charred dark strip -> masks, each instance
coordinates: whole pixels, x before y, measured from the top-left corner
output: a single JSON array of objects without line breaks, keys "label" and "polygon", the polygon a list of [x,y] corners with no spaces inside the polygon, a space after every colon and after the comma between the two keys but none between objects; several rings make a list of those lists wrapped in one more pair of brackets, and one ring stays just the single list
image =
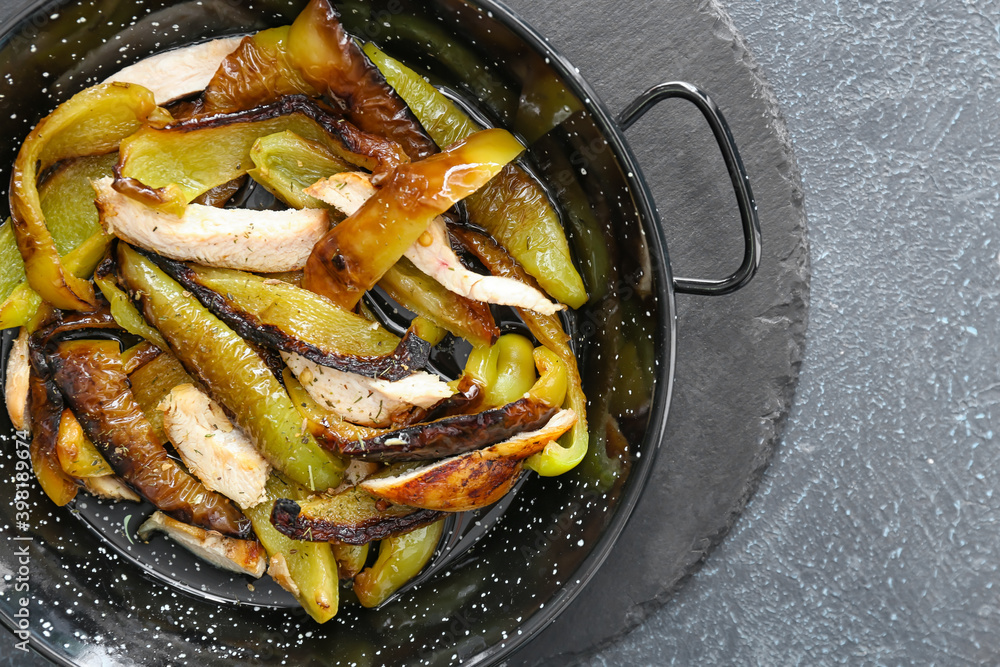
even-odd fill
[{"label": "charred dark strip", "polygon": [[364,356],[325,351],[312,344],[295,338],[275,325],[263,324],[252,315],[234,306],[221,294],[199,283],[195,272],[184,264],[141,249],[135,248],[191,293],[208,309],[244,339],[265,347],[298,354],[320,365],[343,371],[391,381],[399,380],[426,366],[431,350],[431,345],[409,330],[391,353],[381,356]]},{"label": "charred dark strip", "polygon": [[328,516],[311,513],[316,507],[310,507],[310,501],[298,502],[288,499],[280,499],[275,502],[271,517],[272,523],[279,532],[293,539],[306,541],[325,542],[333,541],[353,545],[361,545],[374,541],[380,540],[430,524],[444,516],[441,511],[407,508],[408,513],[376,514],[359,519],[343,517],[333,514]]},{"label": "charred dark strip", "polygon": [[529,397],[520,399],[505,406],[469,415],[458,415],[423,424],[413,425],[364,440],[342,441],[337,444],[337,451],[344,455],[368,461],[392,462],[415,461],[437,459],[464,453],[500,442],[520,433],[538,429],[545,425],[558,408]]},{"label": "charred dark strip", "polygon": [[170,457],[135,400],[117,352],[109,341],[75,341],[61,344],[49,358],[53,378],[84,430],[119,475],[132,487],[159,509],[186,523],[190,523],[234,537],[247,537],[251,523],[227,498],[208,490]]}]

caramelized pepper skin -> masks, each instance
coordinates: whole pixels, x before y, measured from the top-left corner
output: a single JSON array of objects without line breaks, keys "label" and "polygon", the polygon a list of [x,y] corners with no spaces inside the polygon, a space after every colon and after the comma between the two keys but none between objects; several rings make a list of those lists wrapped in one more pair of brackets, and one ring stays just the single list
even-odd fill
[{"label": "caramelized pepper skin", "polygon": [[28,283],[43,299],[58,308],[74,310],[91,310],[97,303],[92,284],[75,276],[63,266],[52,237],[47,228],[37,188],[38,175],[60,160],[87,155],[97,155],[114,151],[122,139],[136,130],[157,108],[151,92],[141,86],[114,83],[95,86],[82,91],[63,104],[36,125],[23,144],[14,165],[10,186],[10,203],[12,220],[18,247],[24,260]]},{"label": "caramelized pepper skin", "polygon": [[208,309],[246,340],[270,348],[302,355],[318,364],[344,371],[392,381],[399,380],[426,365],[431,345],[414,334],[408,333],[402,340],[381,328],[374,328],[365,318],[340,308],[315,294],[287,283],[266,279],[251,273],[227,269],[216,269],[185,264],[156,255],[148,255],[151,261],[195,296]]},{"label": "caramelized pepper skin", "polygon": [[57,445],[63,403],[62,397],[52,383],[45,380],[33,368],[30,379],[30,407],[32,423],[32,439],[29,450],[33,470],[44,492],[58,506],[64,506],[75,497],[78,488],[73,478],[64,472],[58,458]]},{"label": "caramelized pepper skin", "polygon": [[126,244],[119,243],[117,250],[119,278],[139,300],[140,309],[148,321],[159,330],[185,368],[207,388],[212,397],[229,410],[268,462],[291,480],[312,490],[326,490],[340,484],[344,463],[321,449],[309,433],[303,431],[302,421],[284,389],[255,350],[147,259]]},{"label": "caramelized pepper skin", "polygon": [[[468,197],[466,204],[470,220],[488,230],[551,296],[573,308],[579,308],[588,300],[582,279],[573,264],[570,250],[557,214],[549,202],[544,190],[520,167],[510,164],[482,189]],[[407,103],[437,143],[443,147],[468,136],[479,128],[469,117],[415,72],[368,44],[365,51]]]},{"label": "caramelized pepper skin", "polygon": [[397,167],[386,184],[356,212],[331,230],[317,243],[306,264],[303,285],[309,289],[325,296],[347,309],[353,309],[365,291],[372,288],[420,236],[435,217],[443,213],[455,203],[481,187],[522,151],[523,147],[507,131],[494,129],[477,133],[446,151],[417,162]]},{"label": "caramelized pepper skin", "polygon": [[328,0],[312,0],[292,24],[287,37],[286,47],[290,62],[294,64],[307,82],[316,89],[341,101],[345,105],[348,118],[363,130],[386,136],[402,146],[412,160],[422,159],[436,152],[437,148],[408,108],[340,23],[338,13]]},{"label": "caramelized pepper skin", "polygon": [[132,395],[116,341],[96,340],[79,340],[60,343],[50,358],[54,378],[91,440],[97,445],[118,474],[156,507],[180,520],[235,537],[247,537],[250,523],[228,499],[207,489],[169,457]]}]

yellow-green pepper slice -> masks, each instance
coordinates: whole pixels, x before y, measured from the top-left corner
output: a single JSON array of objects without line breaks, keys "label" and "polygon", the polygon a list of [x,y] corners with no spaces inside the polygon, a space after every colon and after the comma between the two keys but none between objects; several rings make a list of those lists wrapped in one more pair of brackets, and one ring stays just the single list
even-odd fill
[{"label": "yellow-green pepper slice", "polygon": [[141,86],[121,83],[109,83],[88,88],[75,95],[36,125],[23,144],[14,165],[11,181],[11,216],[19,250],[24,260],[28,283],[42,298],[58,308],[73,310],[88,310],[97,305],[93,288],[89,282],[72,274],[62,263],[53,238],[47,227],[37,187],[38,176],[57,162],[68,158],[109,153],[117,149],[121,140],[134,132],[158,109],[149,90]]},{"label": "yellow-green pepper slice", "polygon": [[284,389],[254,349],[153,264],[126,244],[119,242],[117,256],[120,278],[130,291],[140,295],[142,311],[147,321],[159,330],[185,368],[204,384],[213,398],[229,410],[269,463],[291,480],[314,491],[324,491],[340,484],[345,462],[323,450],[309,433],[304,431],[300,417]]},{"label": "yellow-green pepper slice", "polygon": [[430,560],[436,549],[442,535],[444,519],[418,529],[382,540],[379,545],[379,555],[375,564],[359,573],[355,578],[353,588],[362,606],[370,608],[382,603],[420,572]]},{"label": "yellow-green pepper slice", "polygon": [[[508,165],[489,184],[464,200],[471,221],[487,229],[538,282],[545,291],[562,303],[577,309],[587,301],[587,294],[582,280],[573,263],[569,247],[561,224],[544,191],[526,172],[515,165]],[[385,54],[369,43],[364,50],[390,83],[407,103],[438,145],[445,147],[477,130],[478,126],[463,112],[415,72]]]},{"label": "yellow-green pepper slice", "polygon": [[295,208],[329,208],[326,204],[302,191],[319,180],[351,169],[352,167],[319,142],[306,139],[287,129],[282,132],[262,137],[256,141],[250,151],[250,157],[255,167],[248,172],[250,176],[283,202]]}]

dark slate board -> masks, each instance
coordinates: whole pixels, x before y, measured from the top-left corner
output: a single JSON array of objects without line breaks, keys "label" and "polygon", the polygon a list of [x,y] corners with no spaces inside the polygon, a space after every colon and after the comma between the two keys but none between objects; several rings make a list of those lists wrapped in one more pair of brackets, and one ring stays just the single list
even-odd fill
[{"label": "dark slate board", "polygon": [[[764,252],[760,274],[745,290],[722,298],[678,296],[678,351],[675,388],[666,441],[648,487],[623,536],[593,581],[551,626],[510,660],[511,664],[563,664],[579,659],[631,630],[669,598],[728,531],[755,490],[780,437],[791,403],[803,351],[808,301],[808,254],[801,184],[788,135],[772,93],[739,35],[716,3],[681,0],[643,0],[626,4],[609,0],[573,0],[556,4],[512,0],[508,3],[569,59],[615,112],[647,87],[665,80],[687,80],[710,92],[726,115],[741,150],[759,206]],[[741,253],[736,207],[720,156],[698,112],[675,100],[655,109],[627,133],[654,191],[664,223],[675,275],[703,277],[721,275],[734,269]]]}]

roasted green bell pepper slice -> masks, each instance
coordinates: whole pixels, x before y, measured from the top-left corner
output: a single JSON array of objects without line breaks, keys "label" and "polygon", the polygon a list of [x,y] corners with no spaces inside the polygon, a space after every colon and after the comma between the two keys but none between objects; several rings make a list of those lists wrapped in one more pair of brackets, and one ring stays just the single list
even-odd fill
[{"label": "roasted green bell pepper slice", "polygon": [[282,498],[301,497],[305,495],[301,490],[272,474],[265,487],[267,496],[265,501],[245,511],[252,523],[255,534],[267,552],[271,563],[270,575],[292,593],[313,619],[321,624],[336,616],[339,602],[338,568],[330,545],[323,542],[309,542],[294,540],[282,534],[271,524],[270,517],[275,500]]},{"label": "roasted green bell pepper slice", "polygon": [[272,104],[226,115],[190,118],[159,127],[147,125],[121,143],[116,188],[157,208],[181,216],[185,205],[211,189],[241,176],[254,168],[251,151],[256,141],[262,137],[290,130],[304,138],[321,144],[335,155],[349,162],[373,171],[384,165],[393,165],[405,157],[397,146],[380,137],[363,133],[344,121],[328,114],[304,97],[288,97]]},{"label": "roasted green bell pepper slice", "polygon": [[[587,294],[581,278],[574,265],[562,226],[543,189],[526,172],[515,165],[507,165],[491,182],[464,201],[471,221],[487,229],[552,297],[573,308],[580,308],[587,300]],[[412,110],[439,146],[447,146],[477,130],[477,125],[463,112],[415,72],[381,52],[373,44],[366,44],[365,51]]]},{"label": "roasted green bell pepper slice", "polygon": [[327,208],[326,204],[304,193],[303,190],[321,179],[352,169],[352,167],[319,142],[306,139],[288,130],[258,139],[251,148],[250,157],[255,167],[248,172],[250,176],[286,204],[295,208]]},{"label": "roasted green bell pepper slice", "polygon": [[476,133],[445,151],[416,162],[398,166],[385,184],[352,215],[328,232],[316,245],[306,264],[303,285],[348,309],[352,310],[365,291],[372,288],[422,234],[433,219],[486,183],[523,150],[523,146],[505,130],[493,129]]},{"label": "roasted green bell pepper slice", "polygon": [[370,544],[358,545],[353,545],[337,543],[330,543],[337,563],[339,577],[343,580],[353,579],[363,569],[369,553]]},{"label": "roasted green bell pepper slice", "polygon": [[114,470],[110,466],[93,443],[87,437],[71,410],[65,409],[62,414],[59,427],[56,449],[60,465],[66,474],[74,478],[83,478],[104,476],[114,474]]},{"label": "roasted green bell pepper slice", "polygon": [[344,101],[347,118],[363,130],[386,137],[398,143],[412,160],[425,158],[435,152],[436,148],[406,105],[386,82],[382,75],[340,23],[338,13],[328,0],[312,0],[290,26],[286,44],[289,60],[301,73],[306,82],[319,91]]},{"label": "roasted green bell pepper slice", "polygon": [[46,495],[58,506],[64,506],[75,497],[78,487],[74,479],[64,471],[58,458],[57,446],[59,430],[63,408],[62,397],[54,385],[32,372],[29,381],[32,441],[29,447],[29,453],[33,471]]},{"label": "roasted green bell pepper slice", "polygon": [[[38,189],[41,207],[45,220],[65,269],[80,278],[88,278],[96,265],[95,255],[99,256],[110,241],[100,228],[91,180],[110,175],[117,158],[115,153],[106,155],[80,158],[61,163]],[[26,281],[23,260],[18,250],[12,225],[8,222],[0,230],[0,294],[4,300],[0,306],[0,329],[23,325],[37,309],[42,300]]]},{"label": "roasted green bell pepper slice", "polygon": [[53,238],[47,227],[37,187],[38,175],[59,161],[73,157],[110,153],[117,149],[121,140],[134,132],[158,109],[149,90],[141,86],[111,82],[88,88],[75,95],[36,125],[23,144],[14,165],[10,194],[11,216],[19,250],[24,260],[28,283],[44,300],[61,309],[88,310],[97,305],[93,288],[89,282],[74,275],[62,264]]},{"label": "roasted green bell pepper slice", "polygon": [[305,81],[295,65],[290,62],[286,46],[290,26],[282,26],[261,31],[244,39],[236,50],[225,58],[204,92],[199,112],[209,114],[223,113],[248,109],[277,100],[286,95],[303,94],[318,98],[319,92]]},{"label": "roasted green bell pepper slice", "polygon": [[126,293],[120,289],[113,274],[113,264],[109,258],[105,264],[107,271],[101,270],[105,267],[99,267],[94,276],[94,281],[108,302],[112,316],[119,325],[128,332],[141,337],[153,344],[162,350],[167,351],[169,347],[158,330],[148,324],[135,307]]},{"label": "roasted green bell pepper slice", "polygon": [[[573,428],[557,442],[548,443],[543,451],[528,458],[525,464],[542,476],[553,476],[565,473],[580,463],[587,452],[589,439],[587,425],[586,400],[575,354],[569,345],[569,336],[564,330],[558,316],[541,314],[527,309],[516,309],[519,315],[537,341],[553,352],[563,363],[568,374],[568,381],[563,407],[573,409],[579,418]],[[455,230],[456,235],[466,248],[476,255],[493,274],[516,279],[529,285],[533,282],[522,267],[491,238],[470,230]]]},{"label": "roasted green bell pepper slice", "polygon": [[292,481],[317,492],[336,487],[340,482],[345,463],[324,451],[309,433],[303,431],[302,420],[284,389],[254,349],[146,258],[124,243],[119,243],[117,254],[120,281],[139,297],[141,309],[147,321],[158,329],[187,370],[204,384],[212,397],[232,413],[236,422],[251,439],[268,462]]},{"label": "roasted green bell pepper slice", "polygon": [[427,564],[433,556],[442,535],[444,519],[403,534],[387,538],[380,542],[378,559],[374,565],[362,571],[355,577],[353,588],[362,606],[370,608],[378,606],[419,573]]},{"label": "roasted green bell pepper slice", "polygon": [[499,337],[496,343],[489,347],[478,347],[473,349],[466,362],[465,373],[481,386],[484,392],[483,405],[487,407],[505,405],[519,399],[530,390],[535,381],[535,366],[533,356],[534,347],[529,339],[517,334],[506,334]]}]

